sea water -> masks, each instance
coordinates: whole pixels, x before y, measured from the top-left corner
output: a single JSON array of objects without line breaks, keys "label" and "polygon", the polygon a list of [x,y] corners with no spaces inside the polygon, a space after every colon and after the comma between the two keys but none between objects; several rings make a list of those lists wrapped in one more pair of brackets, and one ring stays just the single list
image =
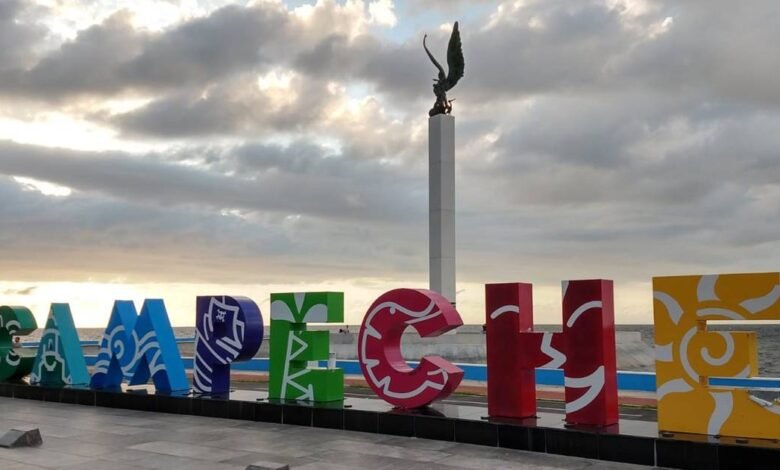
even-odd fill
[{"label": "sea water", "polygon": [[[713,331],[757,331],[758,341],[759,367],[760,375],[766,377],[780,377],[780,324],[737,324],[729,323],[715,324],[711,322],[707,327]],[[617,325],[616,330],[621,331],[628,331],[639,332],[644,343],[650,348],[654,348],[654,340],[653,325],[631,324],[633,325]],[[80,328],[78,331],[81,341],[100,341],[104,328]],[[195,334],[195,327],[173,327],[177,338],[193,338]],[[560,331],[560,325],[539,325],[534,328],[540,331]],[[40,338],[42,330],[41,328],[28,337],[24,337],[24,341],[35,341]]]}]

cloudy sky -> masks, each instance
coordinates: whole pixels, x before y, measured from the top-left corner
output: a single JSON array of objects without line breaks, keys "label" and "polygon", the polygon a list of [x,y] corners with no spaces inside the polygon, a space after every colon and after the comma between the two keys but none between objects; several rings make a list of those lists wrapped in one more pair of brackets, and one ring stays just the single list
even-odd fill
[{"label": "cloudy sky", "polygon": [[0,0],[0,303],[29,305],[43,323],[50,301],[71,302],[78,326],[105,326],[113,298],[165,297],[175,325],[193,325],[196,294],[246,294],[266,311],[271,291],[333,289],[347,292],[347,321],[358,324],[373,298],[389,288],[427,286],[427,112],[433,101],[430,85],[435,72],[420,47],[424,32],[442,59],[452,21],[460,19],[467,75],[454,91],[457,138],[458,307],[467,322],[482,322],[484,282],[534,282],[537,323],[560,322],[560,280],[602,277],[615,280],[618,323],[651,322],[651,277],[660,275],[777,270],[780,265],[780,86],[780,3],[775,0],[521,0],[517,1],[391,0],[246,1],[202,0]]}]

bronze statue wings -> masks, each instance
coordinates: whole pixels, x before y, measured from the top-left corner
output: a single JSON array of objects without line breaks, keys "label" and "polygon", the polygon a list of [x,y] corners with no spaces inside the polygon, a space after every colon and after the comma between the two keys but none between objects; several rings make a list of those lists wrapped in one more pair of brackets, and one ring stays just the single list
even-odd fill
[{"label": "bronze statue wings", "polygon": [[453,88],[464,75],[465,67],[465,62],[463,54],[458,22],[455,22],[448,46],[447,55],[448,73],[445,75],[444,69],[429,51],[426,44],[427,34],[424,38],[424,48],[432,63],[436,66],[439,71],[439,80],[444,90],[447,91]]}]

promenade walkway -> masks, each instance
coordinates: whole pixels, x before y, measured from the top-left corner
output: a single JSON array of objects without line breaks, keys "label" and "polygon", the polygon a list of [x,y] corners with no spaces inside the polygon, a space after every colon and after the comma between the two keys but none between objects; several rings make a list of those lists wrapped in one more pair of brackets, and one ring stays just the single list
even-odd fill
[{"label": "promenade walkway", "polygon": [[10,429],[40,428],[44,443],[40,448],[0,449],[0,470],[19,470],[56,468],[101,470],[158,469],[214,470],[243,469],[256,462],[273,462],[287,464],[294,469],[320,470],[381,469],[426,470],[449,469],[648,469],[637,466],[455,443],[315,428],[92,407],[0,398],[0,434]]}]

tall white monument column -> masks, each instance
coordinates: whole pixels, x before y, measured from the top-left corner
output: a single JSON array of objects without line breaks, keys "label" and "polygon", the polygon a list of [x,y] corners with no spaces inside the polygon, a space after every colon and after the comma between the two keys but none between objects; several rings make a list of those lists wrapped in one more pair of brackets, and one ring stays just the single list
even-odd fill
[{"label": "tall white monument column", "polygon": [[429,259],[430,289],[440,293],[452,303],[456,303],[455,272],[455,135],[454,128],[455,118],[451,115],[439,114],[429,118]]}]

